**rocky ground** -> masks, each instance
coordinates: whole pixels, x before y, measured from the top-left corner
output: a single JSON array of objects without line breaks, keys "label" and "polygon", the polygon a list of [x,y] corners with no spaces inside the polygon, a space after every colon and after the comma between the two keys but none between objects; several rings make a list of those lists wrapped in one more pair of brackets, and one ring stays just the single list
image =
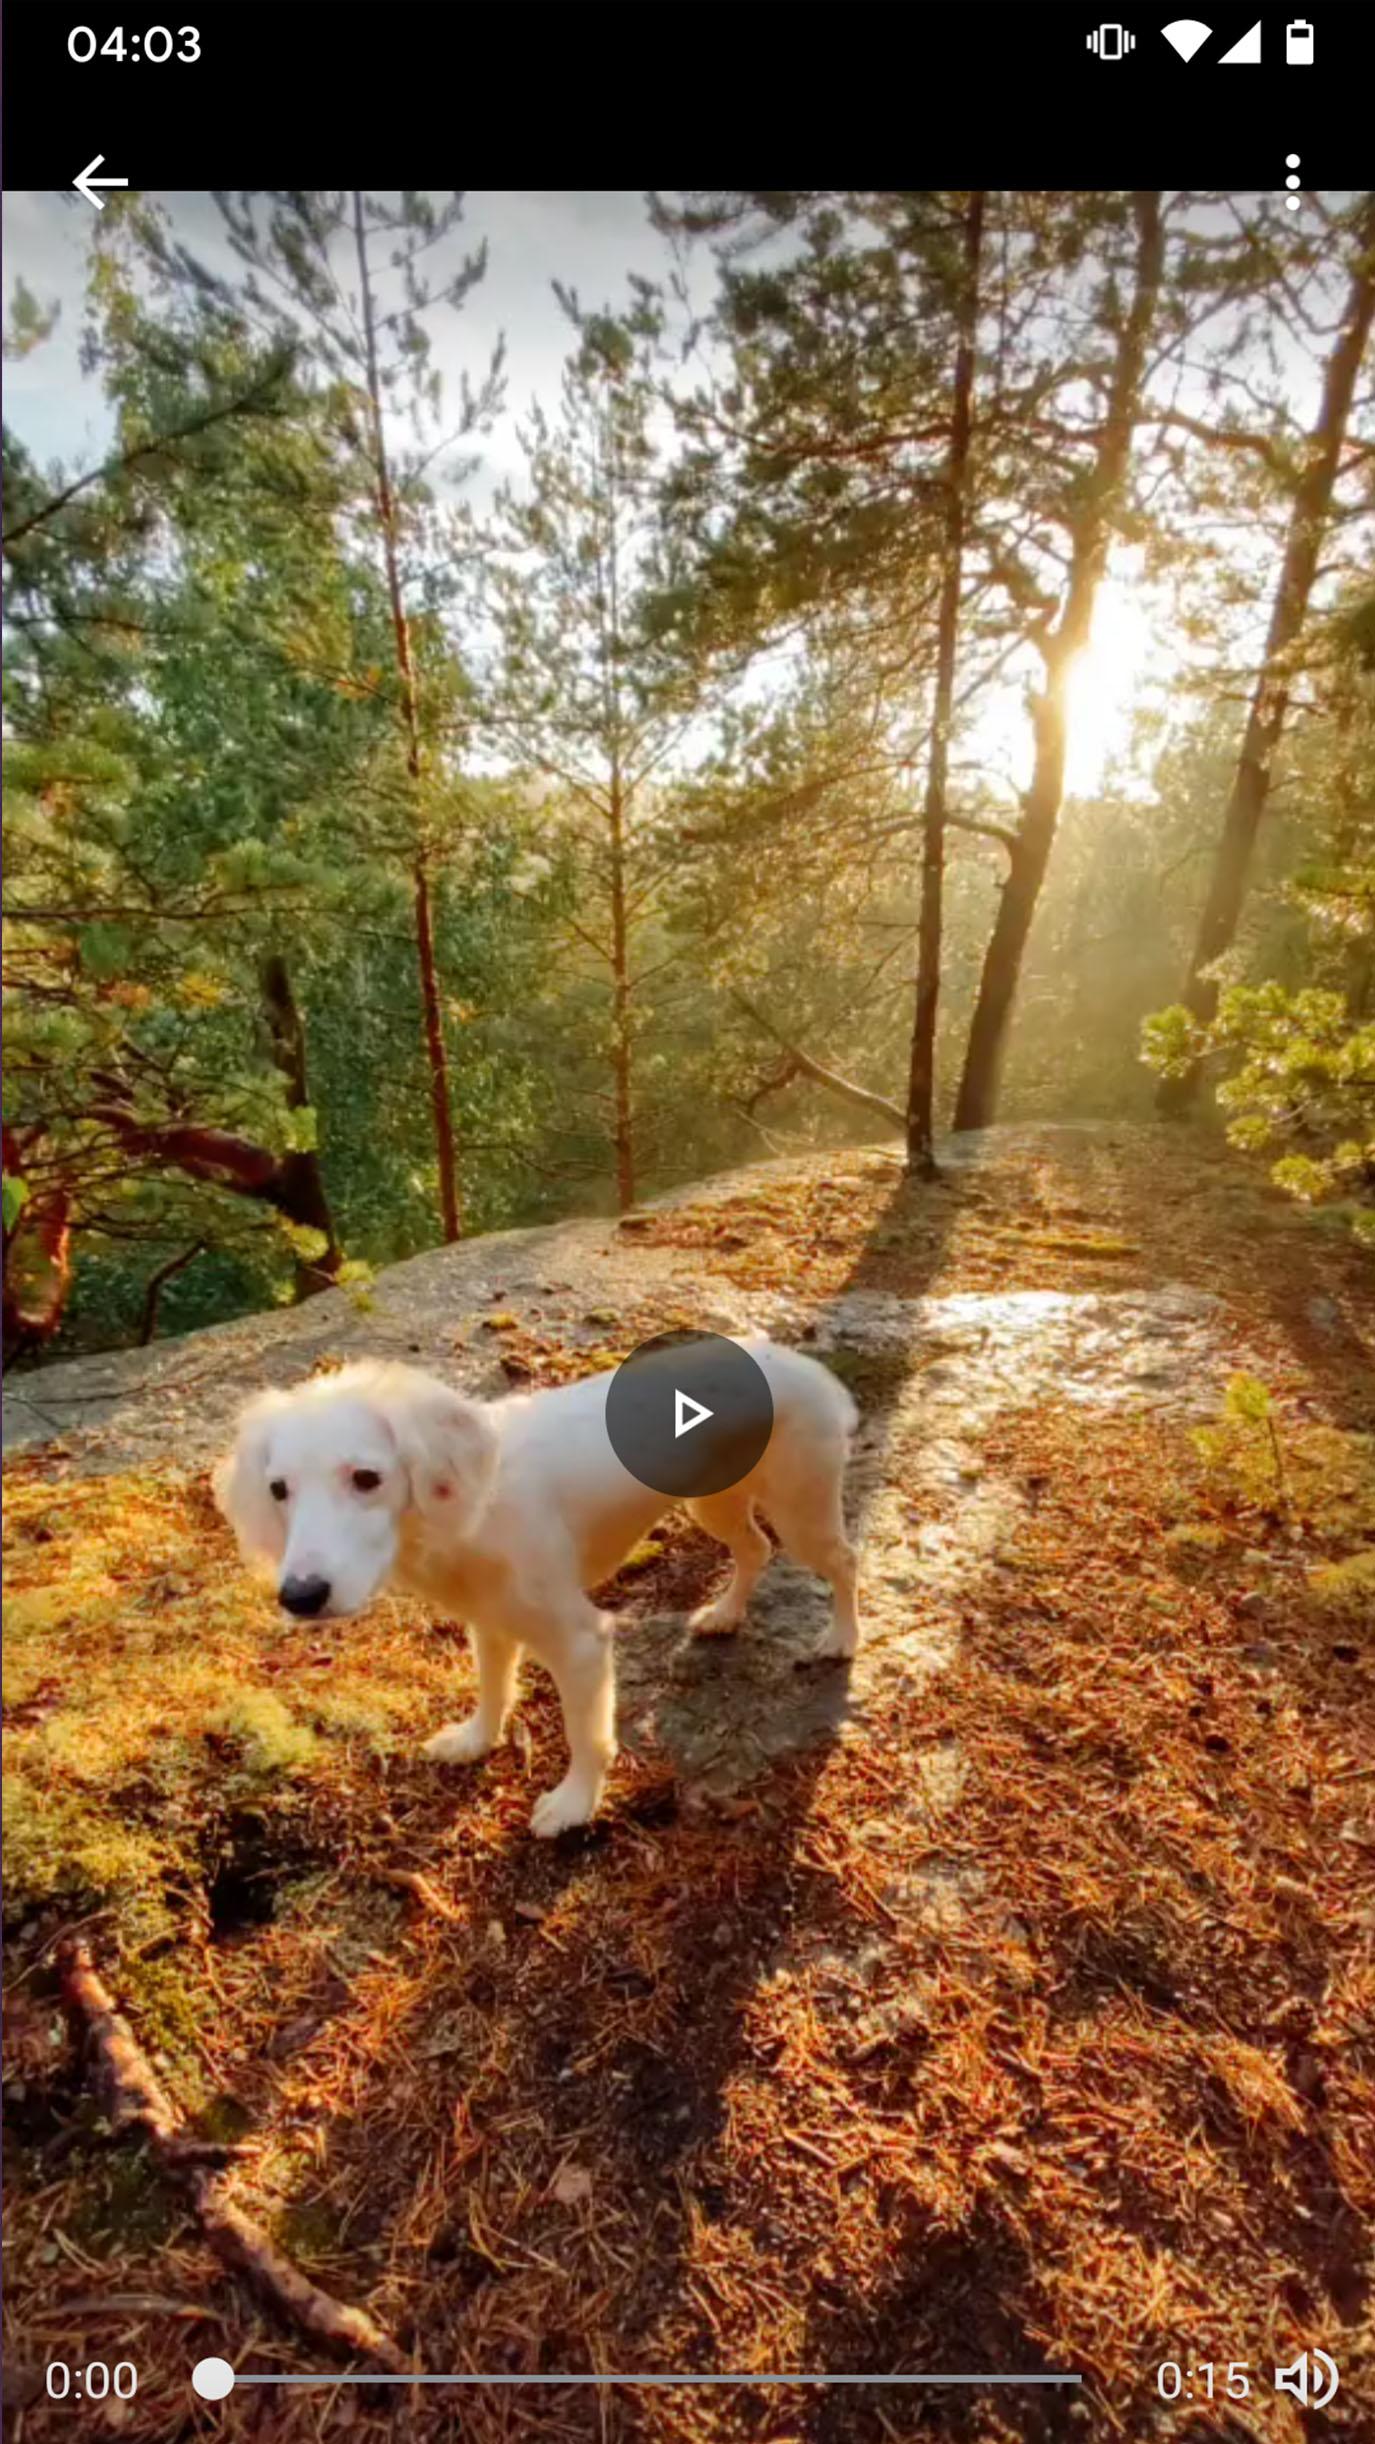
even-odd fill
[{"label": "rocky ground", "polygon": [[[31,2371],[59,2335],[149,2368],[136,2406],[86,2410],[89,2433],[455,2433],[451,2396],[259,2390],[213,2412],[188,2394],[189,2359],[213,2348],[259,2371],[312,2363],[223,2276],[146,2160],[99,2135],[53,1995],[54,1948],[77,1917],[186,2112],[248,2136],[241,2195],[320,2282],[370,2306],[418,2368],[1077,2373],[1074,2390],[512,2389],[462,2397],[470,2436],[1210,2435],[1298,2441],[1316,2434],[1272,2367],[1321,2346],[1343,2369],[1326,2433],[1358,2435],[1375,2412],[1368,2262],[1375,2195],[1375,1859],[1371,1277],[1345,1247],[1206,1144],[1146,1130],[1036,1128],[953,1143],[938,1183],[911,1188],[887,1148],[755,1167],[624,1218],[493,1237],[392,1268],[370,1292],[28,1377],[7,1387],[10,2015],[12,2361]],[[824,1357],[851,1385],[863,1415],[851,1472],[867,1632],[852,1670],[812,1665],[823,1592],[780,1559],[736,1640],[693,1641],[684,1618],[715,1582],[717,1555],[684,1521],[655,1533],[617,1580],[623,1756],[600,1825],[545,1852],[524,1834],[529,1782],[559,1734],[549,1694],[533,1689],[516,1747],[472,1774],[436,1775],[415,1753],[468,1669],[454,1630],[389,1601],[370,1624],[282,1632],[239,1572],[205,1495],[204,1471],[245,1391],[368,1352],[434,1367],[485,1396],[608,1365],[652,1331],[764,1329]],[[1248,2368],[1228,2405],[1161,2398],[1159,2361]],[[81,2430],[38,2399],[22,2412],[34,2437]]]}]

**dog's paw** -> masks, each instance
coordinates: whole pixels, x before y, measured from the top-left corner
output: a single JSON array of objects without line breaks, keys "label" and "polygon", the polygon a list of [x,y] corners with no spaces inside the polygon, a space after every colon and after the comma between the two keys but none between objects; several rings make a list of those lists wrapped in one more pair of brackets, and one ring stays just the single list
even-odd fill
[{"label": "dog's paw", "polygon": [[531,1830],[538,1838],[551,1839],[565,1831],[587,1823],[594,1813],[599,1793],[571,1775],[556,1787],[542,1794],[535,1804],[530,1820]]},{"label": "dog's paw", "polygon": [[474,1718],[464,1722],[446,1725],[424,1744],[422,1754],[431,1761],[446,1764],[470,1764],[478,1761],[490,1752],[491,1743]]},{"label": "dog's paw", "polygon": [[852,1660],[857,1651],[859,1640],[859,1626],[856,1622],[846,1623],[833,1620],[813,1650],[815,1660]]},{"label": "dog's paw", "polygon": [[691,1632],[699,1636],[726,1636],[738,1631],[743,1624],[744,1612],[723,1596],[712,1603],[703,1606],[690,1615],[688,1625]]}]

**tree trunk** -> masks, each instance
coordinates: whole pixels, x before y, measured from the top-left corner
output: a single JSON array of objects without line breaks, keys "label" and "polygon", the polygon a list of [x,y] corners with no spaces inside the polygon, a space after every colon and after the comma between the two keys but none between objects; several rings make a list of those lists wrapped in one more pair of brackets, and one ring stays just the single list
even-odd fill
[{"label": "tree trunk", "polygon": [[1044,687],[1032,700],[1034,747],[1032,776],[983,968],[956,1106],[956,1129],[985,1128],[994,1117],[1011,1010],[1062,803],[1067,742],[1067,689],[1075,659],[1089,642],[1094,602],[1106,566],[1113,518],[1129,468],[1150,335],[1156,313],[1164,265],[1164,230],[1160,191],[1136,191],[1133,196],[1137,241],[1132,302],[1118,338],[1109,399],[1085,500],[1072,525],[1069,575],[1058,626],[1038,640],[1045,670]]},{"label": "tree trunk", "polygon": [[[337,1238],[317,1152],[313,1149],[290,1152],[280,1160],[277,1203],[292,1221],[323,1234],[326,1248],[316,1259],[296,1258],[295,1297],[297,1304],[335,1285],[344,1258]],[[260,979],[265,1015],[274,1061],[287,1082],[287,1104],[295,1111],[309,1106],[304,1027],[284,958],[272,953],[261,962]]]},{"label": "tree trunk", "polygon": [[454,1242],[462,1233],[451,1100],[434,938],[429,859],[421,794],[422,761],[417,688],[408,622],[401,588],[396,533],[396,506],[391,484],[383,424],[372,293],[366,247],[362,191],[354,191],[354,229],[360,281],[360,309],[364,327],[376,484],[376,501],[393,629],[408,773],[413,788],[416,847],[412,872],[416,943],[439,1180],[444,1240]]},{"label": "tree trunk", "polygon": [[[15,1219],[3,1232],[3,1368],[28,1355],[56,1332],[65,1310],[73,1277],[70,1197],[63,1187],[49,1188],[21,1206]],[[22,1180],[32,1137],[21,1135],[6,1123],[3,1132],[3,1166],[6,1176]]]},{"label": "tree trunk", "polygon": [[[1288,707],[1292,653],[1303,628],[1361,364],[1375,318],[1375,200],[1371,200],[1358,240],[1358,256],[1340,332],[1326,367],[1321,405],[1303,474],[1297,486],[1263,657],[1253,693],[1183,998],[1196,1020],[1205,1027],[1216,1014],[1220,989],[1208,969],[1232,946],[1243,903],[1257,835],[1265,812]],[[1196,1064],[1180,1076],[1161,1079],[1156,1104],[1163,1115],[1180,1115],[1193,1106],[1201,1073]]]},{"label": "tree trunk", "polygon": [[620,773],[614,771],[609,802],[613,1004],[612,1047],[614,1107],[614,1139],[618,1208],[624,1212],[635,1202],[633,1123],[631,1091],[630,981],[626,895],[624,819]]},{"label": "tree trunk", "polygon": [[[1003,1053],[1022,962],[1048,860],[1054,827],[1054,817],[1048,825],[1040,824],[1027,845],[1021,839],[1012,851],[984,961],[954,1116],[955,1130],[987,1127],[995,1116]],[[1044,796],[1048,802],[1052,785],[1048,776]]]},{"label": "tree trunk", "polygon": [[206,1243],[200,1239],[155,1269],[146,1284],[137,1346],[149,1346],[155,1338],[162,1291],[168,1282],[188,1267],[204,1251]]},{"label": "tree trunk", "polygon": [[417,855],[413,875],[416,945],[421,988],[432,1113],[439,1173],[442,1225],[446,1242],[455,1242],[461,1235],[462,1223],[440,991],[434,943],[428,855],[423,849]]},{"label": "tree trunk", "polygon": [[[230,1132],[190,1122],[143,1123],[126,1105],[122,1080],[93,1073],[96,1086],[110,1099],[89,1105],[85,1115],[91,1124],[107,1129],[129,1160],[155,1164],[271,1207],[289,1221],[324,1233],[327,1251],[310,1266],[298,1260],[298,1297],[331,1287],[342,1260],[314,1154],[282,1155]],[[28,1353],[56,1331],[65,1309],[72,1279],[70,1199],[60,1186],[23,1208],[5,1243],[4,1302],[5,1364]],[[153,1276],[144,1313],[144,1340],[155,1330],[157,1296],[164,1281],[201,1250],[198,1246]],[[22,1150],[10,1132],[6,1134],[7,1169],[22,1172]],[[300,1024],[283,967],[282,977],[291,1024],[299,1032]],[[306,1101],[302,1045],[298,1070],[299,1102]],[[307,1288],[300,1287],[303,1271],[312,1277]]]},{"label": "tree trunk", "polygon": [[980,256],[985,199],[982,191],[970,193],[965,219],[963,281],[959,305],[950,441],[945,476],[947,491],[943,573],[937,625],[937,659],[922,827],[923,849],[916,991],[906,1116],[907,1169],[919,1177],[934,1176],[935,1038],[941,967],[948,761],[963,564],[967,468],[971,442]]}]

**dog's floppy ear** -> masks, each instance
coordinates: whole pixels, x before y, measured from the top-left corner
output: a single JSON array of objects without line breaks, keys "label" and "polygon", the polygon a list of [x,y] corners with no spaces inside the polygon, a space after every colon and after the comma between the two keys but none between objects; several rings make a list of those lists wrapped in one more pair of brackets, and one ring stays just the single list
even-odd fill
[{"label": "dog's floppy ear", "polygon": [[471,1529],[486,1502],[495,1475],[498,1447],[498,1435],[484,1409],[438,1380],[408,1369],[400,1372],[375,1395],[395,1439],[410,1481],[412,1505],[436,1531],[458,1540]]},{"label": "dog's floppy ear", "polygon": [[234,1445],[213,1470],[212,1485],[216,1504],[233,1530],[245,1560],[279,1562],[285,1549],[285,1524],[283,1507],[272,1500],[267,1481],[268,1442],[273,1418],[288,1404],[284,1394],[274,1391],[258,1396],[239,1416]]}]

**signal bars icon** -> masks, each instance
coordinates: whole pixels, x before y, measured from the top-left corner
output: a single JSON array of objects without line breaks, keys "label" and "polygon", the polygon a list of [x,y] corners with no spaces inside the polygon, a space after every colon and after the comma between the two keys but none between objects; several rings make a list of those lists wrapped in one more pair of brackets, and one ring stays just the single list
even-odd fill
[{"label": "signal bars icon", "polygon": [[1103,60],[1117,61],[1136,48],[1136,36],[1118,23],[1103,23],[1087,35],[1087,48]]}]

